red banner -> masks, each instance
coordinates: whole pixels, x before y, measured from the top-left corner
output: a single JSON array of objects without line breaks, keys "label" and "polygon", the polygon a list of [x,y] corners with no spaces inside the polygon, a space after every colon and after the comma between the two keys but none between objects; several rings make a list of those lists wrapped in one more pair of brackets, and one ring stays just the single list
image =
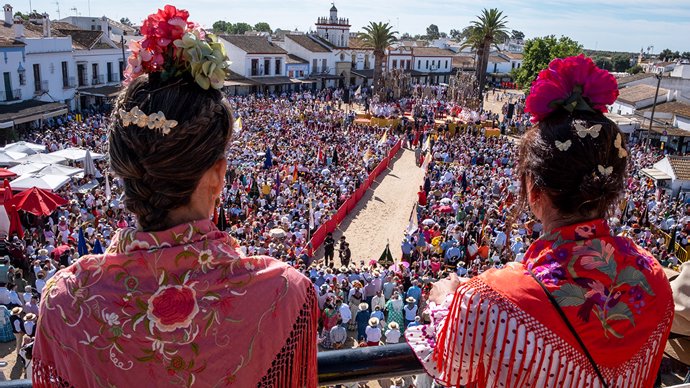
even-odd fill
[{"label": "red banner", "polygon": [[321,245],[328,234],[336,230],[338,226],[357,205],[378,176],[389,167],[390,163],[401,148],[401,141],[398,141],[392,148],[387,157],[382,160],[362,184],[340,207],[330,220],[323,224],[314,232],[308,245],[308,252],[309,256],[313,256],[313,254]]}]

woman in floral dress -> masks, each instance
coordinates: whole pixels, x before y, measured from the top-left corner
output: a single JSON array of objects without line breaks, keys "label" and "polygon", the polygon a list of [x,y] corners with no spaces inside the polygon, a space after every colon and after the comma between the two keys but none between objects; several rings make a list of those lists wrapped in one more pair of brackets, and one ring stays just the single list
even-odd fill
[{"label": "woman in floral dress", "polygon": [[244,257],[235,239],[217,229],[210,219],[222,191],[227,167],[225,151],[232,134],[231,112],[220,91],[227,66],[223,45],[188,19],[188,12],[169,6],[145,20],[141,30],[145,41],[132,41],[127,75],[128,85],[116,104],[109,140],[110,165],[124,186],[126,208],[136,214],[138,226],[118,230],[105,254],[83,257],[71,266],[55,274],[44,288],[34,352],[33,387],[132,387],[144,384],[151,387],[213,387],[234,385],[240,387],[316,387],[316,346],[318,308],[314,288],[304,276],[285,264],[269,257]]},{"label": "woman in floral dress", "polygon": [[386,304],[385,308],[387,316],[387,322],[396,322],[402,333],[405,329],[403,313],[404,304],[400,295],[399,292],[395,291],[390,300]]},{"label": "woman in floral dress", "polygon": [[674,308],[669,282],[655,258],[626,237],[614,237],[605,218],[612,207],[617,206],[624,187],[628,155],[621,131],[603,113],[618,97],[617,81],[607,72],[597,68],[589,58],[579,56],[554,60],[533,85],[525,105],[536,125],[521,138],[519,168],[523,201],[543,226],[543,235],[530,246],[524,257],[525,263],[511,263],[501,269],[491,269],[463,283],[454,275],[435,284],[430,295],[431,324],[412,327],[406,331],[406,337],[429,374],[445,386],[484,387],[653,387],[673,318]]}]

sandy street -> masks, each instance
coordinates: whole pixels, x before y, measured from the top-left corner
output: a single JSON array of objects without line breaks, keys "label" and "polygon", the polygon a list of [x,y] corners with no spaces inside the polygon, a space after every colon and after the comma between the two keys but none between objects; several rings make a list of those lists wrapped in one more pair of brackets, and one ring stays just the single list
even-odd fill
[{"label": "sandy street", "polygon": [[[414,151],[402,149],[387,171],[382,173],[355,208],[341,224],[334,234],[336,241],[344,234],[349,242],[352,253],[352,264],[361,260],[367,262],[371,259],[378,259],[389,240],[392,254],[395,259],[399,259],[401,255],[400,243],[403,236],[403,232],[408,225],[411,211],[416,201],[416,193],[423,182],[424,174],[423,170],[415,164]],[[323,259],[323,247],[316,252],[316,259]],[[336,264],[340,265],[337,255],[336,250]]]}]

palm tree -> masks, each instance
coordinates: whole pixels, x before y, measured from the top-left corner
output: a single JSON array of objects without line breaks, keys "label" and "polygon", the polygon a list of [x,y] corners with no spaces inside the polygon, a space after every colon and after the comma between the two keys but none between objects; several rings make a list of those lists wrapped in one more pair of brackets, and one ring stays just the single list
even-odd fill
[{"label": "palm tree", "polygon": [[398,31],[392,31],[392,27],[389,23],[377,22],[370,22],[370,25],[363,27],[364,31],[358,35],[365,47],[374,48],[374,91],[378,88],[382,73],[382,65],[385,59],[385,51],[396,39],[395,35]]},{"label": "palm tree", "polygon": [[488,63],[491,46],[499,42],[505,41],[509,36],[507,28],[507,16],[504,16],[502,12],[495,8],[490,9],[483,9],[481,14],[477,16],[477,20],[471,22],[471,25],[462,30],[466,45],[475,49],[477,54],[476,68],[479,87],[479,98],[483,99],[483,92],[486,76],[486,68]]}]

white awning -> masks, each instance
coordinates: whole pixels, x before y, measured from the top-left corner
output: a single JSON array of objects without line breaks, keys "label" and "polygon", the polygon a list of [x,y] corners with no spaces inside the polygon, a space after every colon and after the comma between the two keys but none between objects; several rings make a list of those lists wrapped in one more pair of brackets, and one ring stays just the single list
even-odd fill
[{"label": "white awning", "polygon": [[655,168],[645,168],[647,169],[642,169],[641,172],[645,175],[657,181],[666,180],[672,180],[672,177],[667,174],[664,172]]}]

